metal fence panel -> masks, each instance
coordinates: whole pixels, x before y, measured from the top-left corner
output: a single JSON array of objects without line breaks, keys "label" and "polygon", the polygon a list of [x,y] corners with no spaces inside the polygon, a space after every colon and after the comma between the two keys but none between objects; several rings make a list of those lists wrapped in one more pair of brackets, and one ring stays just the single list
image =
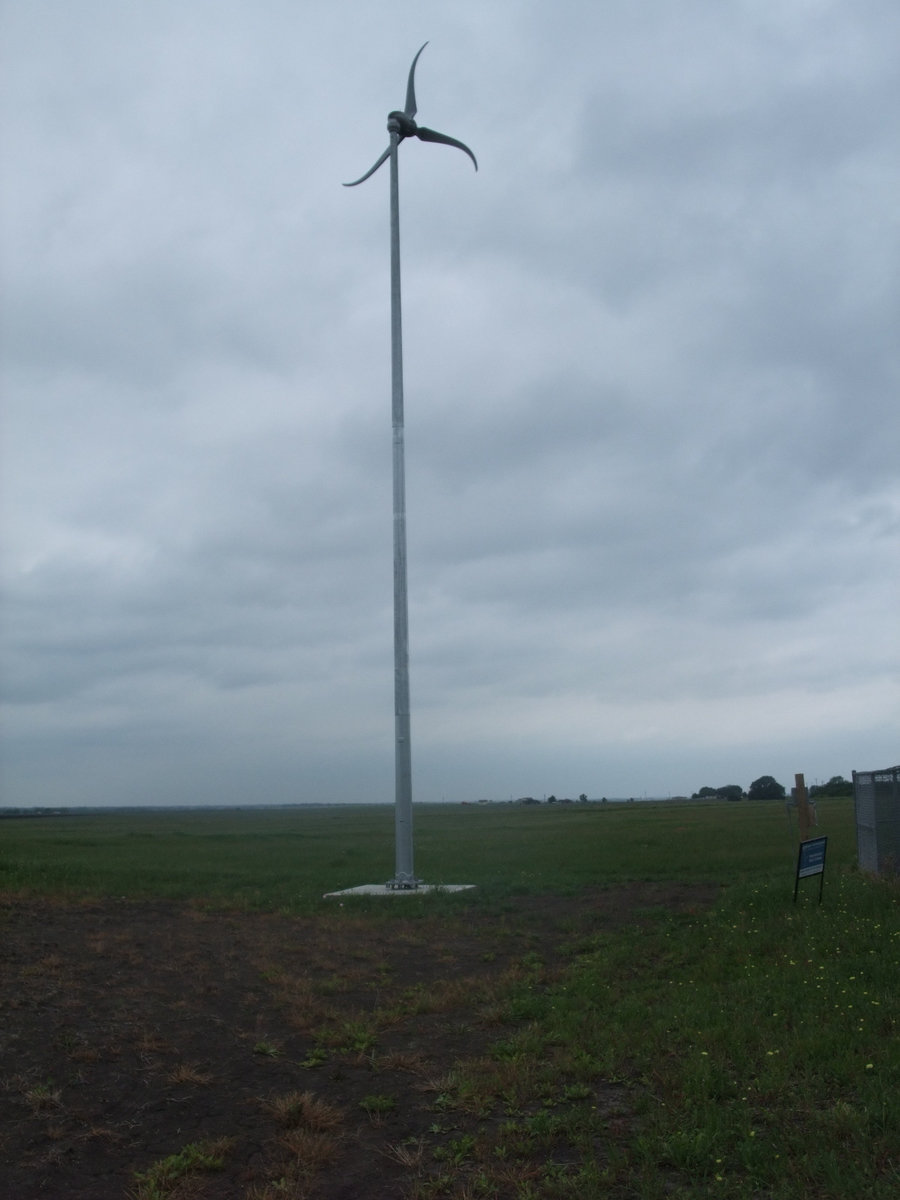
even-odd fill
[{"label": "metal fence panel", "polygon": [[900,766],[881,770],[853,773],[859,868],[878,874],[900,872]]}]

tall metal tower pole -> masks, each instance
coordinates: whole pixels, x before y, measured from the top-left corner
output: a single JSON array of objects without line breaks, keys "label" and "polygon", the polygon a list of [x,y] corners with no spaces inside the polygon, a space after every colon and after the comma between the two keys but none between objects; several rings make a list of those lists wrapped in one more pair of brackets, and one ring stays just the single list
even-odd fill
[{"label": "tall metal tower pole", "polygon": [[408,614],[403,378],[399,211],[398,145],[407,137],[454,146],[468,154],[477,170],[476,157],[465,144],[451,137],[417,125],[414,119],[417,110],[414,85],[416,63],[426,44],[415,55],[409,72],[405,109],[390,112],[388,119],[389,146],[369,171],[359,179],[344,186],[353,187],[369,178],[386,160],[390,158],[391,323],[393,467],[394,650],[395,746],[395,876],[386,886],[397,889],[416,889],[419,883],[414,874],[413,853]]},{"label": "tall metal tower pole", "polygon": [[413,846],[408,616],[407,555],[405,481],[404,411],[399,217],[398,147],[400,130],[396,121],[389,118],[390,149],[391,328],[393,505],[394,637],[395,773],[395,874],[390,886],[398,888],[413,888],[418,885],[414,873]]}]

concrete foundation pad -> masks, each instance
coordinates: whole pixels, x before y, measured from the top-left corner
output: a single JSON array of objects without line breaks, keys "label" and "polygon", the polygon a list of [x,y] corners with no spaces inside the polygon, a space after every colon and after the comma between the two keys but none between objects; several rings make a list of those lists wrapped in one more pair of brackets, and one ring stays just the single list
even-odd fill
[{"label": "concrete foundation pad", "polygon": [[473,889],[478,885],[460,884],[450,884],[436,885],[420,884],[414,888],[394,888],[386,884],[365,884],[338,891],[325,893],[323,898],[332,898],[359,895],[370,895],[391,897],[402,896],[406,897],[436,892],[444,892],[449,893]]}]

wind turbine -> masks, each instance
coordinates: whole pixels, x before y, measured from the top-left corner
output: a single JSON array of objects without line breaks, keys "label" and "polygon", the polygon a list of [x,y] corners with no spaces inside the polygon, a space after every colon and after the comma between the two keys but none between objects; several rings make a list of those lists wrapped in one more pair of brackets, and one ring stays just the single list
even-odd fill
[{"label": "wind turbine", "polygon": [[371,177],[386,160],[390,158],[391,324],[393,463],[394,646],[395,748],[395,876],[386,886],[391,889],[417,889],[420,881],[415,878],[413,862],[408,623],[404,427],[399,221],[398,148],[401,141],[409,137],[456,147],[469,155],[477,171],[477,162],[471,150],[460,141],[416,124],[414,118],[417,111],[414,83],[415,67],[427,41],[415,55],[409,73],[404,111],[389,112],[387,124],[390,139],[388,148],[362,177],[344,186],[354,187]]}]

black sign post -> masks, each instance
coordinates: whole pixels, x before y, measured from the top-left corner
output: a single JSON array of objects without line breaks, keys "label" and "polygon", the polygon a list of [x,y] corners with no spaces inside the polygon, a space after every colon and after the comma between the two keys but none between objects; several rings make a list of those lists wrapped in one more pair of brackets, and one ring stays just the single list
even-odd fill
[{"label": "black sign post", "polygon": [[795,882],[794,901],[796,903],[800,879],[818,875],[820,878],[819,895],[818,899],[821,904],[824,879],[825,862],[827,845],[827,837],[821,837],[800,842]]}]

